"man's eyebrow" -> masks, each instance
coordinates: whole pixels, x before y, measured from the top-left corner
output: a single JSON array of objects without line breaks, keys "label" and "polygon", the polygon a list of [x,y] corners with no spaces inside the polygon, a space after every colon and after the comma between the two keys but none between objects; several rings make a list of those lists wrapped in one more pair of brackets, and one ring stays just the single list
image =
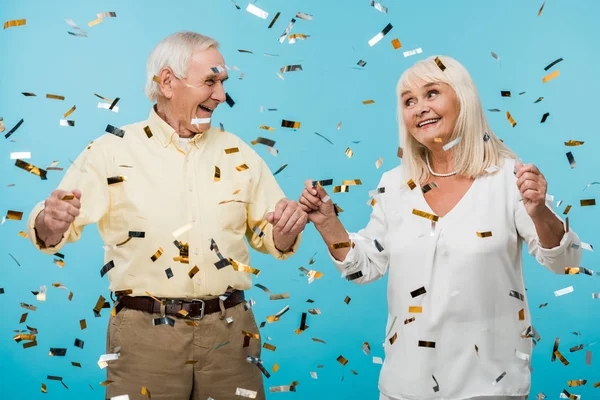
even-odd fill
[{"label": "man's eyebrow", "polygon": [[[219,80],[219,76],[215,74],[210,74],[206,76],[205,79],[214,79]],[[229,77],[227,74],[224,79],[221,79],[222,82],[228,81]]]}]

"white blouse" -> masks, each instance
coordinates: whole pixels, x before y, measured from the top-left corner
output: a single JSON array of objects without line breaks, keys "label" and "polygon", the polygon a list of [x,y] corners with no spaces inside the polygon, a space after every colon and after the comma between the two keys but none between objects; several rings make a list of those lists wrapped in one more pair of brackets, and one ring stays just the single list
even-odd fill
[{"label": "white blouse", "polygon": [[[467,399],[479,396],[526,396],[530,390],[531,322],[522,269],[522,244],[526,242],[530,254],[536,257],[537,261],[555,273],[563,275],[566,266],[579,267],[582,249],[578,236],[571,230],[564,235],[559,246],[549,249],[541,248],[533,222],[526,212],[517,187],[514,172],[515,160],[507,159],[497,172],[477,178],[459,203],[432,227],[432,220],[413,214],[413,209],[433,214],[419,186],[411,191],[401,165],[383,174],[379,186],[386,191],[378,195],[367,227],[357,233],[349,233],[354,245],[343,262],[332,259],[339,270],[349,278],[362,274],[353,283],[363,284],[379,279],[389,270],[387,298],[388,302],[388,317],[384,347],[386,357],[380,374],[379,389],[385,395],[402,400],[431,399]],[[478,234],[491,231],[491,236]]]}]

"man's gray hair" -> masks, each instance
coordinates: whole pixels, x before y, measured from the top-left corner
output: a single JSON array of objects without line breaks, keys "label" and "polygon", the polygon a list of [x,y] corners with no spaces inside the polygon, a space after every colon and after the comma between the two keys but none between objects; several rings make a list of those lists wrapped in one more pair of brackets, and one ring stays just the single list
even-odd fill
[{"label": "man's gray hair", "polygon": [[147,73],[145,91],[146,95],[150,101],[156,102],[160,94],[160,89],[158,85],[154,80],[154,76],[158,76],[162,68],[166,67],[170,67],[177,78],[182,79],[187,77],[189,59],[192,55],[194,51],[200,51],[205,50],[211,47],[218,48],[218,42],[210,37],[189,31],[182,31],[173,34],[167,37],[157,44],[149,56],[147,63]]}]

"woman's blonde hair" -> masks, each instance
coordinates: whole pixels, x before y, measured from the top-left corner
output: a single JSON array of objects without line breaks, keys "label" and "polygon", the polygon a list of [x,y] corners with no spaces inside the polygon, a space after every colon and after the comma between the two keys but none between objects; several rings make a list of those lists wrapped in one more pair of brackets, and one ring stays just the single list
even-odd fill
[{"label": "woman's blonde hair", "polygon": [[455,128],[447,142],[450,142],[460,137],[461,141],[453,147],[454,168],[458,175],[474,178],[484,174],[486,168],[494,165],[501,167],[504,158],[516,158],[515,154],[497,138],[490,128],[484,113],[477,89],[467,70],[459,62],[448,56],[437,56],[445,68],[444,71],[435,61],[436,55],[416,63],[404,72],[400,78],[397,87],[399,128],[400,134],[400,143],[403,148],[402,162],[406,176],[410,177],[421,183],[425,183],[429,176],[425,155],[429,150],[415,139],[408,130],[403,118],[403,110],[404,106],[401,96],[402,92],[423,83],[440,82],[448,84],[455,92],[459,102],[460,109]]}]

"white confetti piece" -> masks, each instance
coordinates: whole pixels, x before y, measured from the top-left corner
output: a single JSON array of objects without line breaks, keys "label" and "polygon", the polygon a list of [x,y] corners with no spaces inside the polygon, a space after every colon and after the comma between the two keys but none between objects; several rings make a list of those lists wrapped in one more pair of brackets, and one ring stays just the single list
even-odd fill
[{"label": "white confetti piece", "polygon": [[413,56],[413,55],[422,53],[422,48],[418,48],[416,49],[403,52],[404,57],[406,57]]},{"label": "white confetti piece", "polygon": [[31,153],[29,152],[14,152],[10,154],[10,159],[30,159],[31,157]]},{"label": "white confetti piece", "polygon": [[265,19],[268,17],[269,13],[257,7],[252,4],[248,4],[246,11],[260,18]]},{"label": "white confetti piece", "polygon": [[560,296],[573,292],[574,290],[573,286],[571,286],[555,291],[554,292],[555,296]]}]

